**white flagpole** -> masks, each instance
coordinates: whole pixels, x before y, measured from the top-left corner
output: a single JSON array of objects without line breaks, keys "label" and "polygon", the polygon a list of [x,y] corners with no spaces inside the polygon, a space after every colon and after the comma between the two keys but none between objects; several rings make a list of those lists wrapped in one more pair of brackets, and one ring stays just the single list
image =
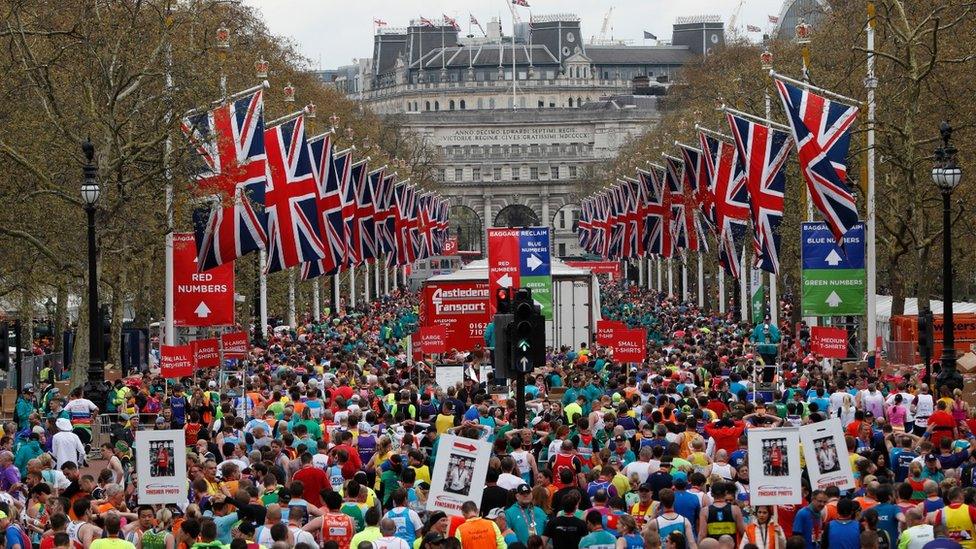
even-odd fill
[{"label": "white flagpole", "polygon": [[688,276],[687,253],[683,251],[681,256],[682,278],[682,294],[681,298],[683,302],[687,302],[689,299]]},{"label": "white flagpole", "polygon": [[698,256],[698,305],[700,309],[704,309],[704,299],[705,295],[704,290],[704,270],[703,259],[701,251],[699,251]]},{"label": "white flagpole", "polygon": [[668,296],[670,297],[674,295],[673,284],[673,278],[672,259],[670,256],[667,260],[667,278]]},{"label": "white flagpole", "polygon": [[338,317],[340,309],[340,304],[339,302],[341,298],[340,289],[339,274],[337,273],[332,276],[332,281],[333,293],[335,296],[335,302],[330,304],[332,308],[329,313]]},{"label": "white flagpole", "polygon": [[638,263],[638,272],[639,278],[638,283],[638,287],[643,287],[644,283],[644,262],[641,258]]},{"label": "white flagpole", "polygon": [[364,302],[367,306],[371,298],[370,277],[370,270],[368,262],[364,262],[364,292],[363,290],[364,298]]},{"label": "white flagpole", "polygon": [[264,338],[268,337],[267,331],[268,321],[267,296],[267,277],[266,273],[267,259],[266,250],[259,250],[259,283],[260,305],[260,316],[261,328],[259,332]]},{"label": "white flagpole", "polygon": [[749,293],[749,287],[747,277],[752,268],[746,262],[747,258],[746,247],[744,244],[741,256],[741,265],[739,281],[740,287],[740,297],[741,321],[748,321],[749,317],[748,313],[751,296]]},{"label": "white flagpole", "polygon": [[726,313],[725,290],[725,275],[724,270],[720,268],[718,271],[718,290],[719,308],[719,312],[724,315]]},{"label": "white flagpole", "polygon": [[321,317],[320,287],[319,278],[312,279],[313,287],[313,293],[312,291],[313,302],[312,306],[313,310],[314,322],[318,323]]},{"label": "white flagpole", "polygon": [[390,293],[389,276],[389,267],[384,263],[383,269],[384,277],[384,293],[388,295]]},{"label": "white flagpole", "polygon": [[[769,273],[770,286],[769,299],[770,324],[778,327],[778,313],[777,280],[776,273]],[[771,119],[771,99],[767,85],[765,92],[765,113],[767,119]],[[810,201],[808,215],[812,217],[812,201]]]},{"label": "white flagpole", "polygon": [[663,290],[662,265],[662,260],[659,254],[656,258],[656,289],[659,293]]},{"label": "white flagpole", "polygon": [[[166,181],[165,192],[165,204],[167,220],[167,232],[165,238],[165,277],[164,320],[164,345],[175,345],[174,300],[174,241],[173,237],[174,223],[174,188],[169,164],[172,148],[172,143],[169,134],[167,134],[164,151],[164,173]],[[171,72],[172,58],[172,44],[167,42],[165,64],[166,62],[165,86],[168,94],[173,87],[173,80]],[[171,107],[167,113],[167,122],[173,117]]]},{"label": "white flagpole", "polygon": [[294,269],[288,269],[288,325],[294,328],[296,324],[296,299],[295,276]]},{"label": "white flagpole", "polygon": [[350,265],[348,272],[349,272],[349,277],[350,297],[349,301],[350,307],[356,307],[356,296],[355,273],[355,265]]},{"label": "white flagpole", "polygon": [[868,116],[867,123],[867,155],[866,240],[867,314],[866,320],[867,328],[867,350],[877,350],[877,311],[876,280],[877,276],[876,255],[875,168],[875,90],[877,83],[874,70],[875,58],[874,54],[875,28],[875,3],[869,0],[868,5],[867,51],[868,49],[866,86],[867,90]]},{"label": "white flagpole", "polygon": [[378,299],[381,295],[380,277],[379,270],[380,257],[377,257],[374,261],[374,278],[373,276],[374,284],[374,297]]}]

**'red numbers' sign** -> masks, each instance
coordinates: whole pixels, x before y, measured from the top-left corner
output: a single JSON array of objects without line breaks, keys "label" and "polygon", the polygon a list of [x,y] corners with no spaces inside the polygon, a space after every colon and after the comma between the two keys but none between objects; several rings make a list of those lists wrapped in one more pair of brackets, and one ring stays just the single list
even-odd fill
[{"label": "'red numbers' sign", "polygon": [[174,272],[173,276],[174,304],[174,322],[176,326],[217,326],[234,324],[234,263],[223,264],[203,272],[197,272],[197,260],[195,243],[192,233],[174,233],[173,238]]}]

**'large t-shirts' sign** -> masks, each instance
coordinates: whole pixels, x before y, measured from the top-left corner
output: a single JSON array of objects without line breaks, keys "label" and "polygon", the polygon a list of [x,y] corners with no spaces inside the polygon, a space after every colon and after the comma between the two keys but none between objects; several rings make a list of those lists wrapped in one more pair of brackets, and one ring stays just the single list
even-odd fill
[{"label": "'large t-shirts' sign", "polygon": [[438,354],[447,352],[447,328],[442,325],[433,325],[429,326],[419,327],[415,341],[418,345],[420,351],[424,354]]},{"label": "'large t-shirts' sign", "polygon": [[647,342],[646,329],[613,329],[614,339],[611,345],[613,349],[613,357],[615,361],[623,363],[639,363],[644,361],[646,357]]},{"label": "'large t-shirts' sign", "polygon": [[194,357],[192,345],[186,345],[172,346],[162,345],[160,348],[160,362],[161,376],[164,378],[178,378],[192,376],[194,371]]},{"label": "'large t-shirts' sign", "polygon": [[836,358],[840,359],[847,358],[848,354],[847,330],[843,328],[825,327],[816,326],[811,328],[811,351],[816,354],[829,358]]},{"label": "'large t-shirts' sign", "polygon": [[196,340],[191,343],[193,349],[195,364],[196,368],[213,368],[220,365],[220,360],[219,341],[216,337],[211,339]]},{"label": "'large t-shirts' sign", "polygon": [[221,343],[225,358],[242,358],[247,355],[248,347],[248,332],[234,332],[221,335]]},{"label": "'large t-shirts' sign", "polygon": [[599,320],[597,323],[597,333],[596,340],[599,345],[609,347],[613,345],[616,330],[624,330],[628,328],[625,323],[621,321],[607,320]]}]

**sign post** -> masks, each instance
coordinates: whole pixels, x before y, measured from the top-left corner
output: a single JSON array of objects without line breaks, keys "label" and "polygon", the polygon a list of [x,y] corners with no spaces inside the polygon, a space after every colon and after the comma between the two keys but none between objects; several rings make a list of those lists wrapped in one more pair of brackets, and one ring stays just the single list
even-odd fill
[{"label": "sign post", "polygon": [[865,239],[863,222],[850,229],[843,239],[843,248],[837,246],[833,236],[825,222],[802,223],[802,316],[860,316],[866,313]]},{"label": "sign post", "polygon": [[234,263],[227,263],[210,269],[204,272],[197,272],[197,257],[193,233],[175,233],[173,239],[174,274],[173,279],[174,311],[174,322],[176,326],[217,326],[234,324]]}]

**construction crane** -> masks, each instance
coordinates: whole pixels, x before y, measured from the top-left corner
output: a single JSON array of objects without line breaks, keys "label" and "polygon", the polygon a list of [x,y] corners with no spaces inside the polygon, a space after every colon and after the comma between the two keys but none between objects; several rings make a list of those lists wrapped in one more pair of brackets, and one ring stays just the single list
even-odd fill
[{"label": "construction crane", "polygon": [[607,35],[611,32],[611,27],[610,20],[614,7],[611,6],[603,19],[603,21],[599,35],[599,39],[595,36],[591,36],[590,42],[593,44],[607,44],[611,42]]},{"label": "construction crane", "polygon": [[738,4],[730,17],[728,26],[730,31],[735,32],[737,20],[745,1],[746,0],[739,0]]}]

